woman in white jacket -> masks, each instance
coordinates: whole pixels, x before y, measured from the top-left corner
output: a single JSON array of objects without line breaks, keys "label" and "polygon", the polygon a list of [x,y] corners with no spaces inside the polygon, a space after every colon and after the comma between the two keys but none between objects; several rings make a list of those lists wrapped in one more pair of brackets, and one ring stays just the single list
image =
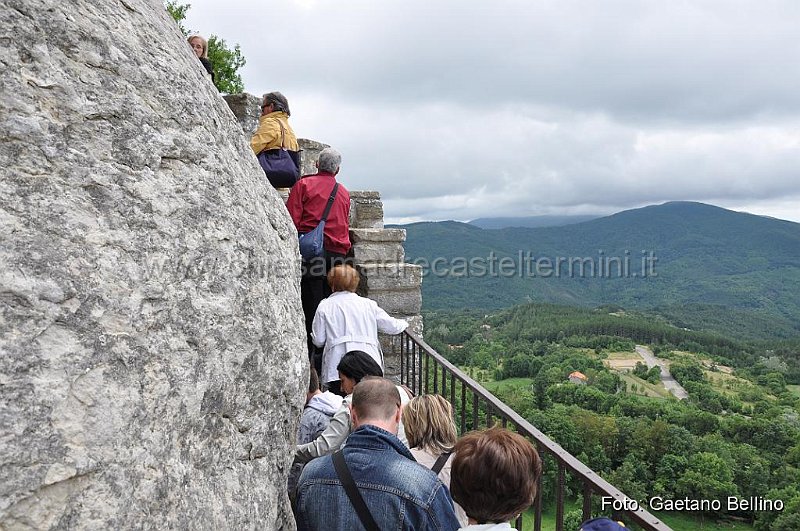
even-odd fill
[{"label": "woman in white jacket", "polygon": [[337,367],[345,353],[353,351],[361,351],[370,355],[383,370],[383,356],[378,338],[378,332],[389,334],[398,334],[407,328],[408,323],[404,320],[391,317],[373,301],[355,293],[360,280],[359,272],[350,265],[336,265],[328,272],[327,279],[332,291],[331,295],[319,304],[312,325],[312,341],[318,347],[324,346],[320,379],[326,388],[336,392],[340,391]]}]

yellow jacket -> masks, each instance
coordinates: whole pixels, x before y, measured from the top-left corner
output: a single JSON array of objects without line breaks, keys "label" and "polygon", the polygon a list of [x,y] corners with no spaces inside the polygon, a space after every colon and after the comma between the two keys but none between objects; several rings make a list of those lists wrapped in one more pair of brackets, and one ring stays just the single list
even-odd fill
[{"label": "yellow jacket", "polygon": [[281,147],[281,130],[279,122],[283,124],[285,135],[283,146],[287,149],[293,151],[298,151],[299,148],[296,137],[292,129],[288,123],[288,117],[286,113],[281,111],[277,111],[259,117],[259,125],[251,140],[251,147],[256,155],[266,149],[273,149]]}]

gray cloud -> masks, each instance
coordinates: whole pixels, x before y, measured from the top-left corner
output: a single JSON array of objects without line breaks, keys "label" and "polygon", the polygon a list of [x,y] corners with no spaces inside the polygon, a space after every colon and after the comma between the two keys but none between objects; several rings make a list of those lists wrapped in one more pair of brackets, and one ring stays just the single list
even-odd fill
[{"label": "gray cloud", "polygon": [[258,1],[192,1],[187,25],[241,44],[248,63],[243,72],[247,91],[257,93],[278,89],[290,96],[296,133],[335,145],[344,155],[342,178],[351,189],[380,189],[390,218],[431,219],[608,211],[672,199],[690,199],[786,213],[773,205],[800,197],[800,69],[800,45],[795,37],[800,4],[792,0],[662,2],[620,1],[503,1],[488,3],[445,1],[296,1],[265,7]]}]

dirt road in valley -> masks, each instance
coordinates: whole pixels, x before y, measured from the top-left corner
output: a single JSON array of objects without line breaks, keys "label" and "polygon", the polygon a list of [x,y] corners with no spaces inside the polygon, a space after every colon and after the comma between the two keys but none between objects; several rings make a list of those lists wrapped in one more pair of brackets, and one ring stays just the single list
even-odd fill
[{"label": "dirt road in valley", "polygon": [[661,379],[666,389],[670,392],[677,398],[682,400],[688,398],[688,394],[684,388],[677,382],[671,374],[665,362],[657,358],[654,354],[648,347],[640,345],[635,345],[635,351],[642,356],[649,369],[655,366],[661,367]]}]

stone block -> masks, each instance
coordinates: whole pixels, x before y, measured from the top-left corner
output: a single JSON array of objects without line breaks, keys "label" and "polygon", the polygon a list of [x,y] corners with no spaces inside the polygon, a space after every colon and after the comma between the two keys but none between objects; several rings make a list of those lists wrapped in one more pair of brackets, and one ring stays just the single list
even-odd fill
[{"label": "stone block", "polygon": [[378,305],[391,315],[418,315],[421,311],[422,299],[420,290],[373,290],[369,293],[368,297],[378,303]]},{"label": "stone block", "polygon": [[417,265],[402,263],[381,263],[377,264],[368,264],[360,265],[359,268],[365,280],[365,289],[367,294],[372,290],[393,290],[420,289],[422,281],[422,267]]},{"label": "stone block", "polygon": [[312,140],[303,138],[299,138],[298,143],[301,150],[301,162],[300,175],[311,175],[317,173],[316,163],[319,157],[319,153],[324,149],[331,146],[327,144]]},{"label": "stone block", "polygon": [[248,140],[257,130],[259,118],[261,113],[260,105],[261,101],[261,97],[246,93],[222,96],[239,123]]},{"label": "stone block", "polygon": [[362,197],[355,197],[351,194],[350,227],[356,229],[383,229],[383,205],[379,198],[378,199]]},{"label": "stone block", "polygon": [[356,264],[379,263],[396,263],[403,262],[404,258],[404,250],[402,244],[398,243],[370,242],[368,243],[360,243],[354,244],[352,250],[354,258]]},{"label": "stone block", "polygon": [[360,243],[383,242],[404,242],[406,238],[406,229],[363,229],[355,228],[350,230],[351,241],[355,244]]},{"label": "stone block", "polygon": [[376,191],[368,190],[356,190],[356,191],[350,191],[351,199],[368,201],[371,200],[380,200],[380,192]]}]

